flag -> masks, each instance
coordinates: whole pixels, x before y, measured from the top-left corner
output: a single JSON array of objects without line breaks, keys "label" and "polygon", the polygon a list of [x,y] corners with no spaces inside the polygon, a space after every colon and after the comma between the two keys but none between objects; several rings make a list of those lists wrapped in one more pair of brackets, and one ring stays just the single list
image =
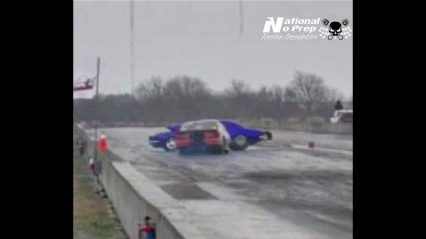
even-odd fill
[{"label": "flag", "polygon": [[84,80],[80,80],[75,83],[73,89],[73,91],[77,91],[88,90],[93,89],[95,84],[96,76],[92,78],[85,78]]},{"label": "flag", "polygon": [[96,65],[94,64],[96,61],[92,61],[95,59],[91,58],[85,59],[79,59],[74,65],[74,77],[75,75],[73,86],[73,99],[90,99],[96,96],[99,84],[99,75],[100,59],[98,56]]}]

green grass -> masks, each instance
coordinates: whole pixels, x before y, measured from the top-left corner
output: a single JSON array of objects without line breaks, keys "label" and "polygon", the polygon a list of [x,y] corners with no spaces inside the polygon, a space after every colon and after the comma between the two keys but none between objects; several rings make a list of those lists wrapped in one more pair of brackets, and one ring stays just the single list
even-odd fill
[{"label": "green grass", "polygon": [[79,156],[74,156],[74,194],[73,192],[74,199],[73,203],[74,209],[74,239],[114,239],[123,238],[122,233],[117,228],[119,225],[108,212],[108,202],[99,195],[95,193],[90,177],[88,169],[88,160]]}]

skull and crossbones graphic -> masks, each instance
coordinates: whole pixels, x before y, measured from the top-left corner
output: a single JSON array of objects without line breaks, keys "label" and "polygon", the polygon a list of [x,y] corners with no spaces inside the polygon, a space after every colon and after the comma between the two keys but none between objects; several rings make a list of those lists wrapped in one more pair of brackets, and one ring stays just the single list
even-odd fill
[{"label": "skull and crossbones graphic", "polygon": [[327,36],[328,40],[333,40],[335,37],[341,40],[349,38],[351,35],[352,29],[348,26],[349,24],[349,20],[345,19],[340,22],[336,21],[331,22],[327,19],[322,19],[323,27],[319,28],[320,36],[325,39]]}]

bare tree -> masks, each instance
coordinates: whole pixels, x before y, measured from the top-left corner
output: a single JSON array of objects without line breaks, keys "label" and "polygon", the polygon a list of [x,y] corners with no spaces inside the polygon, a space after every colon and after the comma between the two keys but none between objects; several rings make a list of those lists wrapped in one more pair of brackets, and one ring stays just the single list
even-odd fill
[{"label": "bare tree", "polygon": [[253,91],[245,81],[232,80],[228,88],[222,91],[213,93],[203,80],[188,76],[180,76],[164,81],[159,77],[154,77],[140,84],[135,93],[135,97],[131,95],[108,95],[99,97],[99,104],[95,105],[93,100],[75,100],[75,113],[76,119],[86,120],[99,119],[106,121],[123,121],[127,122],[139,120],[156,123],[183,121],[204,118],[229,118],[252,119],[262,117],[269,117],[277,119],[308,116],[319,116],[328,118],[332,113],[334,104],[337,99],[345,99],[337,90],[327,87],[321,78],[313,74],[297,72],[293,81],[286,87],[275,85],[271,87],[264,86]]},{"label": "bare tree", "polygon": [[230,84],[231,86],[225,90],[225,93],[232,97],[233,97],[237,98],[247,94],[251,93],[251,90],[249,85],[245,82],[240,80],[232,79]]},{"label": "bare tree", "polygon": [[136,96],[137,100],[143,102],[151,100],[156,100],[162,97],[163,95],[163,86],[162,79],[159,77],[153,76],[150,80],[145,83],[142,83],[137,87],[136,92]]},{"label": "bare tree", "polygon": [[290,87],[286,87],[284,91],[283,98],[284,96],[284,101],[287,102],[297,102],[297,95],[294,89]]},{"label": "bare tree", "polygon": [[274,85],[271,90],[272,98],[272,107],[268,107],[271,108],[272,108],[272,117],[278,119],[284,117],[285,110],[284,105],[284,90],[281,86],[277,85]]},{"label": "bare tree", "polygon": [[345,96],[336,89],[332,88],[334,89],[329,88],[331,89],[327,89],[327,101],[331,102],[335,102],[339,100],[341,101],[346,98],[345,97]]},{"label": "bare tree", "polygon": [[225,102],[224,106],[226,110],[228,115],[235,117],[242,117],[248,118],[254,116],[255,107],[247,107],[250,106],[254,106],[256,102],[255,103],[256,94],[252,91],[250,87],[246,82],[238,80],[232,79],[230,85],[230,87],[225,90],[223,95]]},{"label": "bare tree", "polygon": [[306,112],[309,116],[321,103],[327,102],[328,98],[329,91],[322,78],[314,74],[305,73],[301,72],[296,72],[294,79],[286,89],[286,94],[287,100],[297,102]]},{"label": "bare tree", "polygon": [[166,83],[164,89],[164,98],[166,99],[168,111],[174,115],[177,119],[192,119],[198,117],[204,116],[203,112],[203,108],[207,108],[208,99],[210,99],[210,91],[207,86],[204,82],[197,78],[192,78],[188,76],[179,76],[173,78]]}]

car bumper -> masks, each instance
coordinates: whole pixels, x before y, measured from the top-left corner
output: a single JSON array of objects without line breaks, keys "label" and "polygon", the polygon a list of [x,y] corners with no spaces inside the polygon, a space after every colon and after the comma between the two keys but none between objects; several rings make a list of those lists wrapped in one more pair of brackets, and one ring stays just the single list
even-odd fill
[{"label": "car bumper", "polygon": [[151,146],[156,148],[161,147],[163,146],[164,142],[157,140],[150,140],[149,143]]},{"label": "car bumper", "polygon": [[205,150],[217,148],[223,146],[218,142],[212,142],[206,143],[202,142],[204,143],[194,143],[182,145],[176,144],[177,149],[183,150],[198,151],[203,151]]}]

